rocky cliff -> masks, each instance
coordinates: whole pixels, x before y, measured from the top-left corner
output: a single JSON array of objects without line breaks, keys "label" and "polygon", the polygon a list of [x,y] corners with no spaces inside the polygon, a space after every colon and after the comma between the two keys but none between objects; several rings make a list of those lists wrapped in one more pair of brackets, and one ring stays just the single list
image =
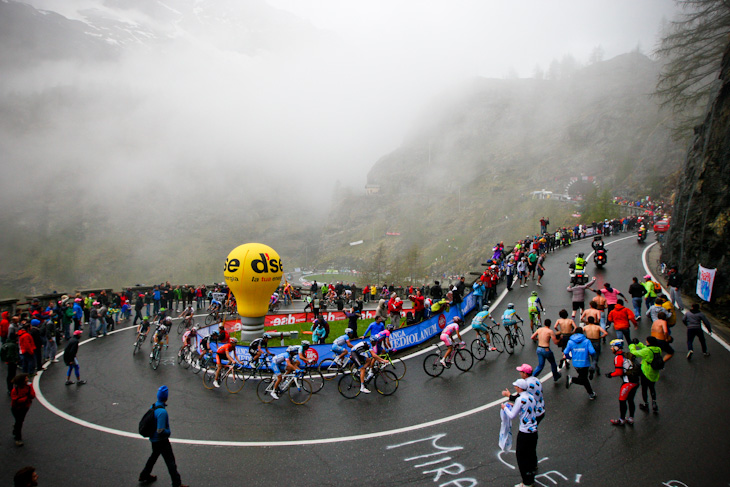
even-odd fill
[{"label": "rocky cliff", "polygon": [[664,261],[678,266],[685,279],[685,291],[694,296],[699,263],[706,268],[717,268],[717,272],[710,306],[719,312],[724,309],[727,316],[727,305],[730,301],[730,255],[728,251],[728,239],[730,235],[730,44],[723,58],[718,94],[708,107],[704,122],[695,128],[695,135],[687,154],[683,173],[677,190],[671,228],[663,252]]}]

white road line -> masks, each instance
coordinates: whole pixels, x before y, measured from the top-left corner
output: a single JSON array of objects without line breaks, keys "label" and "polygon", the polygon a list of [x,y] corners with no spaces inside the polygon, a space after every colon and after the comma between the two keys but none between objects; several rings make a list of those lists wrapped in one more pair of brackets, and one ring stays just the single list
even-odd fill
[{"label": "white road line", "polygon": [[[262,441],[224,441],[171,438],[170,442],[174,443],[192,445],[234,447],[261,447],[284,446],[297,446],[327,444],[385,437],[405,433],[443,424],[470,416],[492,408],[507,401],[507,398],[501,398],[481,406],[449,416],[418,424],[385,431],[356,435],[302,440]],[[54,414],[75,424],[102,432],[118,436],[141,440],[147,440],[138,434],[102,426],[74,417],[60,410],[47,401],[41,391],[39,382],[43,372],[41,370],[34,379],[34,386],[37,398],[41,404]],[[434,345],[401,358],[405,359],[413,358],[436,348]],[[642,255],[643,264],[647,273],[653,276],[647,265],[646,254],[654,243],[646,248]],[[498,306],[508,292],[506,287],[492,305],[494,307]],[[714,335],[710,335],[730,352],[730,347],[723,341],[719,339]],[[553,376],[551,371],[539,380],[544,383]],[[607,245],[634,237],[630,236],[607,243]],[[110,333],[115,333],[135,327],[131,326]],[[470,325],[464,329],[464,334],[472,329]],[[84,344],[94,339],[88,339],[80,344]]]}]

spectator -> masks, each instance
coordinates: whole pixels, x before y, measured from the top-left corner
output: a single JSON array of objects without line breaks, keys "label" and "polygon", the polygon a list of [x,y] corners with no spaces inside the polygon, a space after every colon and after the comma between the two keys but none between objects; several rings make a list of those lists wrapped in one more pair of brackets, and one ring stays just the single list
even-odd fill
[{"label": "spectator", "polygon": [[631,310],[623,306],[623,300],[619,299],[613,310],[608,315],[607,320],[609,324],[613,323],[617,337],[625,342],[631,341],[630,324],[633,323],[635,329],[638,329],[638,323]]},{"label": "spectator", "polygon": [[701,326],[703,322],[711,336],[712,330],[709,320],[700,310],[699,304],[694,303],[689,311],[684,315],[683,322],[687,328],[687,349],[688,347],[687,360],[691,359],[693,354],[693,344],[695,336],[699,339],[704,357],[710,355],[708,351],[704,335]]},{"label": "spectator", "polygon": [[637,277],[633,277],[632,280],[633,281],[628,290],[628,291],[632,298],[632,302],[634,310],[634,313],[638,320],[642,319],[641,318],[641,311],[642,299],[646,292],[645,288],[640,284]]},{"label": "spectator", "polygon": [[18,363],[20,362],[20,354],[16,336],[12,336],[5,341],[0,349],[0,359],[7,364],[7,380],[6,378],[8,394],[9,396],[11,394],[12,386],[12,382],[17,372]]},{"label": "spectator", "polygon": [[153,467],[161,454],[168,469],[172,482],[173,487],[186,487],[181,484],[181,479],[178,472],[174,455],[169,439],[171,432],[168,413],[166,409],[166,404],[169,394],[168,387],[163,385],[158,389],[157,396],[157,402],[153,405],[154,413],[157,423],[157,429],[150,437],[152,449],[152,453],[147,461],[145,466],[138,479],[142,483],[150,483],[156,481],[157,477],[151,474]]},{"label": "spectator", "polygon": [[29,331],[30,325],[26,322],[20,329],[17,334],[21,362],[22,372],[30,375],[35,369],[35,343]]},{"label": "spectator", "polygon": [[74,371],[77,380],[76,385],[82,385],[86,384],[86,381],[80,379],[80,369],[77,355],[80,337],[82,333],[81,330],[77,330],[67,344],[65,348],[63,357],[65,365],[68,365],[66,385],[71,385],[75,383],[70,380],[72,371]]},{"label": "spectator", "polygon": [[535,414],[536,404],[534,396],[528,392],[529,385],[525,379],[518,379],[513,383],[518,397],[510,409],[504,402],[501,406],[509,419],[514,419],[518,414],[520,418],[519,430],[515,448],[518,466],[522,479],[522,486],[532,486],[537,468],[537,456],[536,451],[538,436],[538,427]]},{"label": "spectator", "polygon": [[35,393],[28,374],[23,373],[16,376],[13,380],[13,387],[11,393],[11,411],[15,420],[13,431],[16,446],[23,446],[22,429],[25,417],[30,408],[32,401],[35,397]]},{"label": "spectator", "polygon": [[684,310],[684,306],[681,295],[681,287],[683,283],[683,279],[676,266],[672,266],[669,271],[668,284],[670,291],[670,301],[674,306],[675,304],[680,311]]}]

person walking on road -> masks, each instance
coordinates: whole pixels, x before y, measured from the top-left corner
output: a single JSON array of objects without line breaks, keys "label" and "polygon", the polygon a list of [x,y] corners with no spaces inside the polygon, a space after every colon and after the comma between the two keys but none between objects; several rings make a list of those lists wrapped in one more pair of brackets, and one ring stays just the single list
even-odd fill
[{"label": "person walking on road", "polygon": [[647,390],[650,392],[652,400],[652,410],[656,415],[658,412],[658,406],[656,400],[656,392],[655,385],[658,380],[661,372],[651,365],[654,360],[659,360],[663,361],[661,354],[661,350],[655,337],[649,336],[646,340],[646,345],[642,344],[635,337],[629,347],[630,353],[641,359],[641,373],[640,378],[642,398],[643,402],[638,406],[647,413],[649,410]]},{"label": "person walking on road", "polygon": [[627,341],[631,340],[630,323],[634,324],[634,329],[638,329],[638,324],[631,310],[625,307],[623,300],[619,299],[614,308],[608,315],[607,320],[609,324],[613,324],[616,332],[617,338]]},{"label": "person walking on road", "polygon": [[[571,318],[575,319],[577,311],[581,309],[581,314],[585,309],[585,294],[586,290],[592,286],[596,281],[596,277],[593,277],[591,281],[585,284],[581,285],[571,285],[567,287],[567,291],[572,294],[572,311]],[[578,315],[579,320],[581,315]]]},{"label": "person walking on road", "polygon": [[516,441],[515,449],[518,467],[522,478],[522,483],[514,487],[527,487],[533,485],[537,467],[537,456],[536,452],[538,437],[538,427],[536,417],[536,402],[534,396],[528,392],[529,385],[525,379],[518,379],[513,384],[517,393],[517,397],[511,408],[507,408],[505,402],[500,406],[511,420],[520,415],[519,432]]},{"label": "person walking on road", "polygon": [[589,379],[592,380],[595,373],[600,374],[600,367],[598,363],[599,361],[602,348],[601,341],[607,336],[607,332],[597,324],[594,316],[587,316],[587,324],[583,327],[586,338],[588,338],[593,346],[596,353],[592,360],[589,370]]},{"label": "person walking on road", "polygon": [[641,309],[643,298],[646,292],[645,288],[639,282],[637,277],[632,277],[632,284],[628,287],[628,292],[631,296],[632,300],[633,310],[637,320],[641,320]]},{"label": "person walking on road", "polygon": [[[615,339],[610,342],[611,349],[614,354],[614,371],[605,374],[607,378],[620,377],[622,381],[619,393],[620,416],[619,419],[610,419],[611,424],[618,426],[622,426],[625,424],[634,425],[635,404],[634,400],[639,384],[639,373],[638,368],[629,356],[623,354],[623,340]],[[628,408],[628,418],[626,415]]]},{"label": "person walking on road", "polygon": [[28,374],[22,373],[13,378],[13,388],[11,392],[11,411],[15,421],[13,429],[13,434],[16,446],[23,446],[22,431],[24,420],[29,410],[33,400],[36,396]]},{"label": "person walking on road", "polygon": [[676,305],[681,312],[684,308],[684,304],[682,300],[681,293],[681,288],[683,281],[682,275],[679,272],[677,266],[672,266],[669,271],[668,284],[670,291],[670,302],[674,305]]},{"label": "person walking on road", "polygon": [[71,379],[72,370],[75,373],[77,386],[86,384],[86,381],[80,379],[80,369],[77,357],[80,336],[82,335],[82,331],[77,329],[65,347],[63,356],[64,364],[68,366],[67,374],[67,378],[65,385],[71,385],[75,383]]},{"label": "person walking on road", "polygon": [[537,341],[537,348],[538,366],[533,372],[533,376],[539,375],[543,369],[546,360],[550,363],[554,382],[557,382],[561,377],[553,353],[550,349],[550,341],[559,346],[559,341],[555,334],[551,328],[551,319],[545,319],[544,326],[540,327],[532,334],[531,339]]},{"label": "person walking on road", "polygon": [[653,281],[651,275],[648,274],[644,276],[645,282],[642,284],[645,289],[645,293],[644,298],[647,309],[649,309],[654,303],[655,299],[657,295]]},{"label": "person walking on road", "polygon": [[578,327],[575,332],[571,337],[564,351],[564,359],[570,356],[574,367],[578,373],[578,377],[567,376],[566,388],[569,388],[571,384],[575,383],[584,386],[589,396],[589,400],[594,400],[596,395],[591,386],[588,376],[591,363],[590,357],[594,357],[596,352],[591,343],[586,337],[582,327]]},{"label": "person walking on road", "polygon": [[702,351],[704,356],[709,356],[705,338],[701,326],[704,323],[709,334],[712,335],[712,330],[711,325],[708,319],[700,310],[699,304],[695,303],[691,307],[690,311],[687,312],[683,318],[683,322],[687,328],[687,349],[688,347],[687,359],[690,360],[693,354],[693,344],[695,336],[699,339]]},{"label": "person walking on road", "polygon": [[172,487],[188,487],[182,485],[180,476],[178,472],[175,459],[169,439],[171,434],[168,413],[166,409],[166,403],[168,399],[169,391],[167,386],[163,385],[157,390],[157,400],[153,406],[155,418],[157,422],[157,429],[150,437],[152,453],[147,461],[145,466],[139,477],[139,482],[144,483],[150,483],[156,481],[158,477],[151,474],[153,467],[161,454],[168,469],[172,482]]}]

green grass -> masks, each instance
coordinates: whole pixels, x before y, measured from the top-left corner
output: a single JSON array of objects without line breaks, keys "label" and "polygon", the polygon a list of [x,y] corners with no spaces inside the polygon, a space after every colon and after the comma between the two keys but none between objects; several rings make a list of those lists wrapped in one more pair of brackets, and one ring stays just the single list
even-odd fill
[{"label": "green grass", "polygon": [[[311,321],[265,328],[266,332],[283,332],[298,331],[299,333],[297,340],[289,338],[284,339],[285,346],[294,345],[299,345],[303,339],[311,342],[312,334],[304,334],[303,331],[311,331]],[[330,345],[334,339],[344,334],[344,330],[348,327],[348,320],[340,320],[328,322],[330,327],[330,333],[325,342]],[[367,328],[374,320],[369,319],[358,320],[358,326],[357,331],[360,336],[364,333]],[[276,338],[271,340],[270,346],[280,346],[280,339]],[[236,332],[231,335],[240,340],[241,336],[241,332]],[[244,343],[248,346],[248,341]]]}]

